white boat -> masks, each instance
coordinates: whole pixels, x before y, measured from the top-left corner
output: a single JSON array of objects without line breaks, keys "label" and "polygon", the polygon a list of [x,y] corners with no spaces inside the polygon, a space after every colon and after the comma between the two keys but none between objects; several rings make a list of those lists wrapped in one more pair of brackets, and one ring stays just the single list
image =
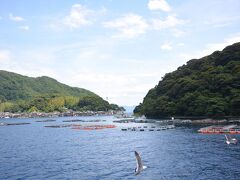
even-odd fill
[{"label": "white boat", "polygon": [[238,142],[238,140],[237,139],[232,137],[229,135],[225,135],[227,145],[228,144],[237,144]]}]

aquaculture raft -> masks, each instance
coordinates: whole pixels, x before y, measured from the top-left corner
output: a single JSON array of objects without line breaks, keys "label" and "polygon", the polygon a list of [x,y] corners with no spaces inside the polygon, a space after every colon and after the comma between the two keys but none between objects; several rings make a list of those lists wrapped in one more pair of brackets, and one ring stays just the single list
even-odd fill
[{"label": "aquaculture raft", "polygon": [[114,125],[92,125],[84,126],[78,125],[74,125],[73,124],[72,129],[83,130],[98,130],[110,128],[116,128],[116,126]]},{"label": "aquaculture raft", "polygon": [[240,126],[236,125],[230,125],[224,126],[219,125],[215,126],[210,126],[199,129],[198,132],[204,134],[240,134]]}]

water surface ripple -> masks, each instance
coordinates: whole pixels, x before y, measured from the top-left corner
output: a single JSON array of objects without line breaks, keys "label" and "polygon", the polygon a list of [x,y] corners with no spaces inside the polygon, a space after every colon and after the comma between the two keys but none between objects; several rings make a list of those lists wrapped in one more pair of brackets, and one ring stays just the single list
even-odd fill
[{"label": "water surface ripple", "polygon": [[[72,118],[56,118],[57,122],[47,122],[37,123],[35,119],[1,119],[0,122],[31,122],[31,125],[13,126],[0,126],[0,179],[87,179],[95,180],[100,179],[162,179],[166,180],[177,179],[239,179],[240,175],[240,145],[232,146],[225,144],[223,135],[204,135],[198,134],[196,128],[178,128],[164,131],[142,132],[121,131],[120,129],[107,129],[95,131],[84,131],[74,130],[70,128],[45,128],[44,125],[63,124],[62,120],[70,119]],[[148,168],[142,172],[139,176],[134,176],[134,169],[136,165],[134,154],[135,150],[139,152],[144,163]],[[107,124],[112,121],[114,117],[80,117],[85,120],[94,119],[105,119]]]}]

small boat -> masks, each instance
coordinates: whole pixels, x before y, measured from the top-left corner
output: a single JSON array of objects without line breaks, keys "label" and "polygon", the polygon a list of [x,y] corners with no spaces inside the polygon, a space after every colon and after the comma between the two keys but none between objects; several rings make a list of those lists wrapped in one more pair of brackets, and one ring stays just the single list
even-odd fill
[{"label": "small boat", "polygon": [[228,145],[231,144],[237,144],[238,142],[238,140],[237,139],[232,137],[229,135],[225,135],[226,141],[226,142]]}]

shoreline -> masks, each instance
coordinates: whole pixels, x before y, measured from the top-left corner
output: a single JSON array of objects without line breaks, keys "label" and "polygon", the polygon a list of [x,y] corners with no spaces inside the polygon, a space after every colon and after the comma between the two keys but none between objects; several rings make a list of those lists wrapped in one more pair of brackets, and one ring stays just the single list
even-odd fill
[{"label": "shoreline", "polygon": [[112,110],[108,111],[83,111],[85,112],[76,111],[58,112],[53,112],[49,113],[43,112],[35,112],[31,113],[23,112],[16,113],[4,112],[0,112],[0,119],[17,118],[45,118],[62,117],[66,117],[83,116],[94,116],[96,115],[101,116],[110,115],[114,115],[118,113],[118,111],[115,111]]},{"label": "shoreline", "polygon": [[[174,117],[170,117],[151,119],[150,118],[139,120],[139,122],[144,122],[149,123],[153,120],[156,121],[160,121],[164,123],[169,123],[174,124],[178,126],[189,126],[210,125],[217,125],[236,124],[240,124],[240,117],[238,116],[223,116],[218,118],[214,118],[203,116],[176,116]],[[74,111],[70,110],[71,111],[61,112],[52,112],[48,113],[44,112],[35,112],[31,113],[23,112],[16,113],[4,112],[0,112],[0,119],[17,118],[45,118],[64,117],[68,117],[89,116],[109,116],[119,114],[119,111],[109,110],[111,111],[86,111],[82,112],[78,111]],[[137,119],[136,115],[134,119]]]}]

